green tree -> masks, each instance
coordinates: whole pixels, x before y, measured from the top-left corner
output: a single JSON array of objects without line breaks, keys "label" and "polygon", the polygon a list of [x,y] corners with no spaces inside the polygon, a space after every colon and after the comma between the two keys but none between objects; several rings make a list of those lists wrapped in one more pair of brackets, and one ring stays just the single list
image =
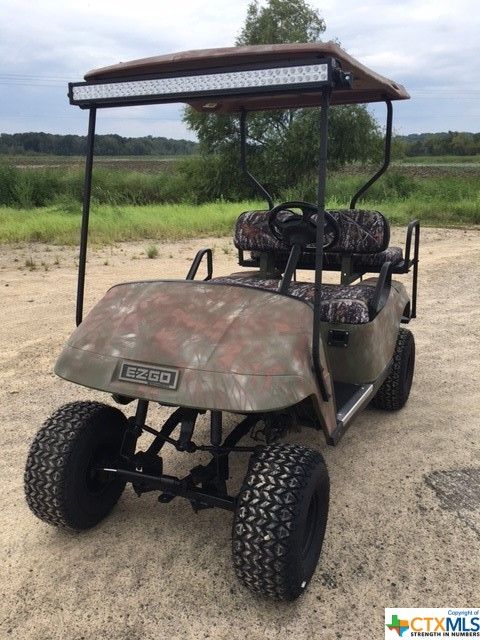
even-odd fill
[{"label": "green tree", "polygon": [[463,155],[471,155],[475,154],[475,146],[472,134],[462,132],[458,132],[453,135],[451,145],[453,154],[462,156]]},{"label": "green tree", "polygon": [[260,7],[258,1],[251,2],[247,10],[247,15],[244,27],[236,41],[236,45],[278,44],[300,42],[315,42],[320,40],[320,36],[325,30],[325,22],[320,16],[318,10],[312,8],[303,0],[268,0],[266,7]]},{"label": "green tree", "polygon": [[[319,133],[319,109],[297,109],[250,114],[248,121],[248,139],[249,167],[276,196],[290,188],[316,170],[318,159]],[[202,158],[198,160],[198,174],[204,169],[207,174],[217,176],[217,197],[245,197],[251,195],[251,190],[238,175],[239,137],[239,116],[222,116],[200,113],[187,106],[183,120],[198,136]],[[249,5],[244,26],[235,45],[273,44],[295,42],[318,42],[325,29],[325,23],[317,10],[313,8],[304,0],[267,0],[266,5],[261,5],[255,0]],[[378,157],[380,147],[378,126],[364,106],[335,107],[330,112],[330,166],[335,168],[356,160],[366,161]],[[230,176],[230,192],[225,194],[225,186],[229,181]],[[209,162],[215,165],[215,171],[206,168]],[[212,195],[212,183],[208,187],[208,194]]]}]

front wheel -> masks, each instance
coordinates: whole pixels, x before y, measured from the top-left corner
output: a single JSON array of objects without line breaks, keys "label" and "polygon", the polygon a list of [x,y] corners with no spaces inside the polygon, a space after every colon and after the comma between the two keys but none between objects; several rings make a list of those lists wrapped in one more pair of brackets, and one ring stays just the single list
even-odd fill
[{"label": "front wheel", "polygon": [[113,465],[118,457],[128,423],[123,413],[116,408],[97,402],[72,402],[61,407],[44,423],[32,442],[27,460],[24,479],[25,494],[28,505],[35,515],[49,524],[75,530],[81,530],[93,527],[107,515],[117,502],[125,487],[125,481],[112,474],[98,472],[97,467]]},{"label": "front wheel", "polygon": [[233,527],[233,559],[237,576],[252,590],[277,599],[294,600],[304,591],[315,570],[322,547],[328,515],[329,495],[329,476],[322,454],[304,446],[275,444],[258,449],[251,457],[248,470],[238,498]]}]

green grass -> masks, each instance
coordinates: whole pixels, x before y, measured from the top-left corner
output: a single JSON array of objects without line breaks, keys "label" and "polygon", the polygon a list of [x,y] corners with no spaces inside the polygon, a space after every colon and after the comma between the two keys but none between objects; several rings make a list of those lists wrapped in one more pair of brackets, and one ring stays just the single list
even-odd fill
[{"label": "green grass", "polygon": [[[226,183],[218,182],[215,164],[206,168],[191,158],[172,172],[145,173],[140,171],[95,169],[92,193],[91,238],[96,244],[132,240],[174,240],[210,236],[230,235],[234,222],[241,211],[265,207],[263,202],[227,202],[222,194],[240,200],[246,191],[237,174]],[[0,162],[0,242],[42,242],[58,244],[74,244],[78,242],[81,206],[82,171],[71,168],[18,169]],[[367,199],[358,203],[357,207],[376,209],[386,213],[394,224],[405,224],[414,217],[420,218],[423,224],[442,226],[480,225],[480,177],[476,167],[464,167],[459,162],[456,167],[445,166],[441,171],[424,166],[414,167],[394,167],[369,190]],[[354,173],[352,169],[330,174],[327,183],[328,208],[347,208],[351,197],[366,181],[368,174]],[[312,175],[301,180],[296,186],[275,194],[275,201],[295,200],[316,201],[316,176]]]},{"label": "green grass", "polygon": [[[90,222],[90,237],[93,243],[106,244],[121,241],[148,239],[168,241],[201,237],[230,235],[235,220],[241,211],[261,207],[260,203],[244,202],[242,203],[216,203],[197,206],[189,205],[179,205],[117,206],[101,205],[92,207]],[[80,217],[80,210],[77,206],[77,213],[66,212],[60,207],[49,207],[25,210],[5,207],[0,207],[0,242],[6,243],[27,242],[41,242],[57,244],[77,244],[79,239]]]},{"label": "green grass", "polygon": [[456,227],[480,225],[480,200],[462,199],[449,203],[440,198],[429,200],[413,198],[408,200],[393,202],[381,202],[371,207],[384,213],[392,225],[406,225],[410,220],[418,218],[424,226],[443,227]]},{"label": "green grass", "polygon": [[[20,169],[10,164],[0,162],[0,205],[17,206],[23,208],[47,206],[67,202],[80,202],[83,188],[83,170],[66,166],[62,168],[56,167],[46,167],[35,169]],[[93,176],[92,200],[100,204],[147,204],[161,202],[177,202],[185,199],[185,184],[180,175],[173,170],[150,173],[146,172],[126,169],[114,169],[104,166],[95,168]]]},{"label": "green grass", "polygon": [[[124,168],[114,170],[107,167],[95,167],[92,186],[92,201],[98,205],[154,205],[167,203],[186,204],[200,204],[221,199],[238,201],[249,197],[250,192],[238,171],[229,176],[219,175],[218,162],[204,163],[194,157],[171,164],[171,169],[152,173]],[[380,202],[407,198],[413,195],[435,197],[441,192],[447,203],[478,196],[480,164],[471,166],[459,163],[454,166],[438,164],[434,167],[426,165],[414,166],[396,165],[369,190],[369,201]],[[0,205],[23,209],[56,205],[69,209],[81,201],[83,182],[83,170],[67,167],[47,167],[36,169],[18,169],[11,165],[0,162]],[[327,197],[347,203],[351,196],[370,175],[352,168],[330,174],[327,183]],[[287,188],[277,186],[275,200],[299,199],[315,201],[317,176],[311,175],[304,178],[297,184]]]},{"label": "green grass", "polygon": [[[160,241],[172,241],[199,237],[231,235],[235,220],[242,211],[264,208],[264,202],[243,202],[235,203],[220,202],[201,205],[173,204],[139,206],[97,205],[92,207],[90,222],[90,237],[92,242],[99,244],[148,239]],[[437,194],[416,192],[407,197],[387,200],[372,200],[362,204],[364,208],[378,209],[385,213],[393,224],[404,225],[417,216],[425,225],[436,226],[480,225],[480,193],[459,195],[452,199],[448,198],[448,183],[443,192],[437,184]],[[0,243],[31,242],[41,242],[57,244],[78,244],[80,223],[80,206],[72,205],[66,209],[61,206],[55,206],[31,209],[0,207]],[[347,207],[345,199],[330,198],[328,208],[343,208]]]}]

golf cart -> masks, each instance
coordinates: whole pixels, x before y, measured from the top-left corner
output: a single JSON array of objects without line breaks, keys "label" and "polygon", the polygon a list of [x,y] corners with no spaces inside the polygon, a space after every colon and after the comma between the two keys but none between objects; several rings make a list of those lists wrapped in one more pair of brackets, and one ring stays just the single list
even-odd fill
[{"label": "golf cart", "polygon": [[[133,61],[89,72],[84,81],[69,84],[69,102],[89,111],[89,122],[76,309],[77,326],[56,363],[55,374],[71,382],[108,393],[119,406],[136,401],[135,414],[128,419],[118,407],[96,402],[72,402],[61,407],[42,425],[31,446],[24,475],[27,503],[36,516],[51,524],[77,530],[93,527],[111,511],[129,481],[137,494],[159,490],[159,501],[166,504],[179,495],[189,500],[195,511],[216,506],[233,512],[232,552],[236,574],[251,590],[290,601],[302,594],[314,572],[323,542],[329,506],[329,477],[322,455],[315,449],[277,442],[290,430],[300,426],[323,431],[328,445],[336,445],[356,414],[369,403],[384,410],[399,410],[408,399],[414,370],[414,341],[411,332],[399,326],[415,316],[419,237],[418,220],[408,226],[405,252],[389,245],[389,223],[380,212],[356,209],[356,202],[389,165],[392,128],[392,101],[409,98],[403,87],[369,70],[332,42],[241,47],[193,51]],[[184,280],[153,280],[122,283],[112,287],[84,318],[83,305],[96,111],[100,108],[184,102],[201,112],[239,115],[241,149],[240,161],[245,177],[267,201],[266,210],[241,213],[233,232],[240,266],[249,268],[226,277],[213,277],[213,254],[209,248],[198,252]],[[320,140],[317,202],[274,202],[267,190],[248,171],[246,159],[248,112],[320,106]],[[325,211],[325,193],[329,107],[381,101],[388,105],[384,165],[353,198],[349,209]],[[186,477],[165,474],[161,450],[167,444],[184,453],[207,452],[212,456],[208,464],[194,466]],[[252,454],[239,494],[228,494],[229,456],[240,451]],[[147,411],[152,401],[172,410],[162,427],[147,425]],[[199,415],[207,413],[211,422],[208,442],[199,442],[195,427]],[[413,272],[412,297],[392,275]],[[223,412],[239,415],[238,424],[224,437]],[[144,432],[154,436],[148,449],[136,451],[137,440]],[[340,284],[322,283],[324,270],[339,272]],[[314,281],[296,281],[298,271],[314,271]],[[238,444],[249,433],[260,443],[255,446]],[[195,279],[204,260],[207,278]]]}]

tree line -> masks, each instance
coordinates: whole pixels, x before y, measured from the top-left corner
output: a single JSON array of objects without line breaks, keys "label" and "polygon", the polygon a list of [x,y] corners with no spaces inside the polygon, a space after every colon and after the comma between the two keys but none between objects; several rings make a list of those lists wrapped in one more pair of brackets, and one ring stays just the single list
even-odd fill
[{"label": "tree line", "polygon": [[[114,134],[95,136],[95,151],[97,155],[107,156],[184,155],[195,153],[197,148],[197,143],[187,140],[179,140],[162,137],[152,137],[152,136],[129,138]],[[39,154],[70,156],[84,155],[86,150],[86,136],[70,135],[60,135],[41,132],[30,132],[24,133],[8,134],[4,133],[0,134],[0,154],[6,155]]]},{"label": "tree line", "polygon": [[447,132],[412,134],[405,136],[397,136],[397,146],[400,148],[402,155],[411,156],[435,156],[442,155],[465,156],[476,155],[480,154],[480,133],[461,132],[449,131]]},{"label": "tree line", "polygon": [[[480,133],[447,131],[449,132],[411,134],[395,137],[395,153],[396,157],[435,156],[442,155],[467,156],[480,154]],[[189,140],[179,140],[153,136],[127,138],[114,134],[96,136],[96,154],[103,156],[189,155],[197,153],[199,148],[197,143]],[[59,135],[40,132],[0,134],[0,155],[42,154],[49,155],[76,156],[85,154],[87,137],[75,135]],[[357,159],[358,152],[354,145],[344,145],[345,140],[338,140],[339,136],[333,135],[333,143],[332,156],[337,158],[337,164],[344,164]],[[364,109],[358,108],[348,110],[336,109],[333,115],[363,117],[362,125],[370,124]],[[342,116],[336,119],[340,121],[331,123],[334,135],[339,124],[344,125]],[[360,147],[371,153],[371,149],[362,139]],[[372,128],[360,128],[374,139]],[[224,131],[223,141],[229,140]],[[301,134],[293,129],[292,133]]]}]

